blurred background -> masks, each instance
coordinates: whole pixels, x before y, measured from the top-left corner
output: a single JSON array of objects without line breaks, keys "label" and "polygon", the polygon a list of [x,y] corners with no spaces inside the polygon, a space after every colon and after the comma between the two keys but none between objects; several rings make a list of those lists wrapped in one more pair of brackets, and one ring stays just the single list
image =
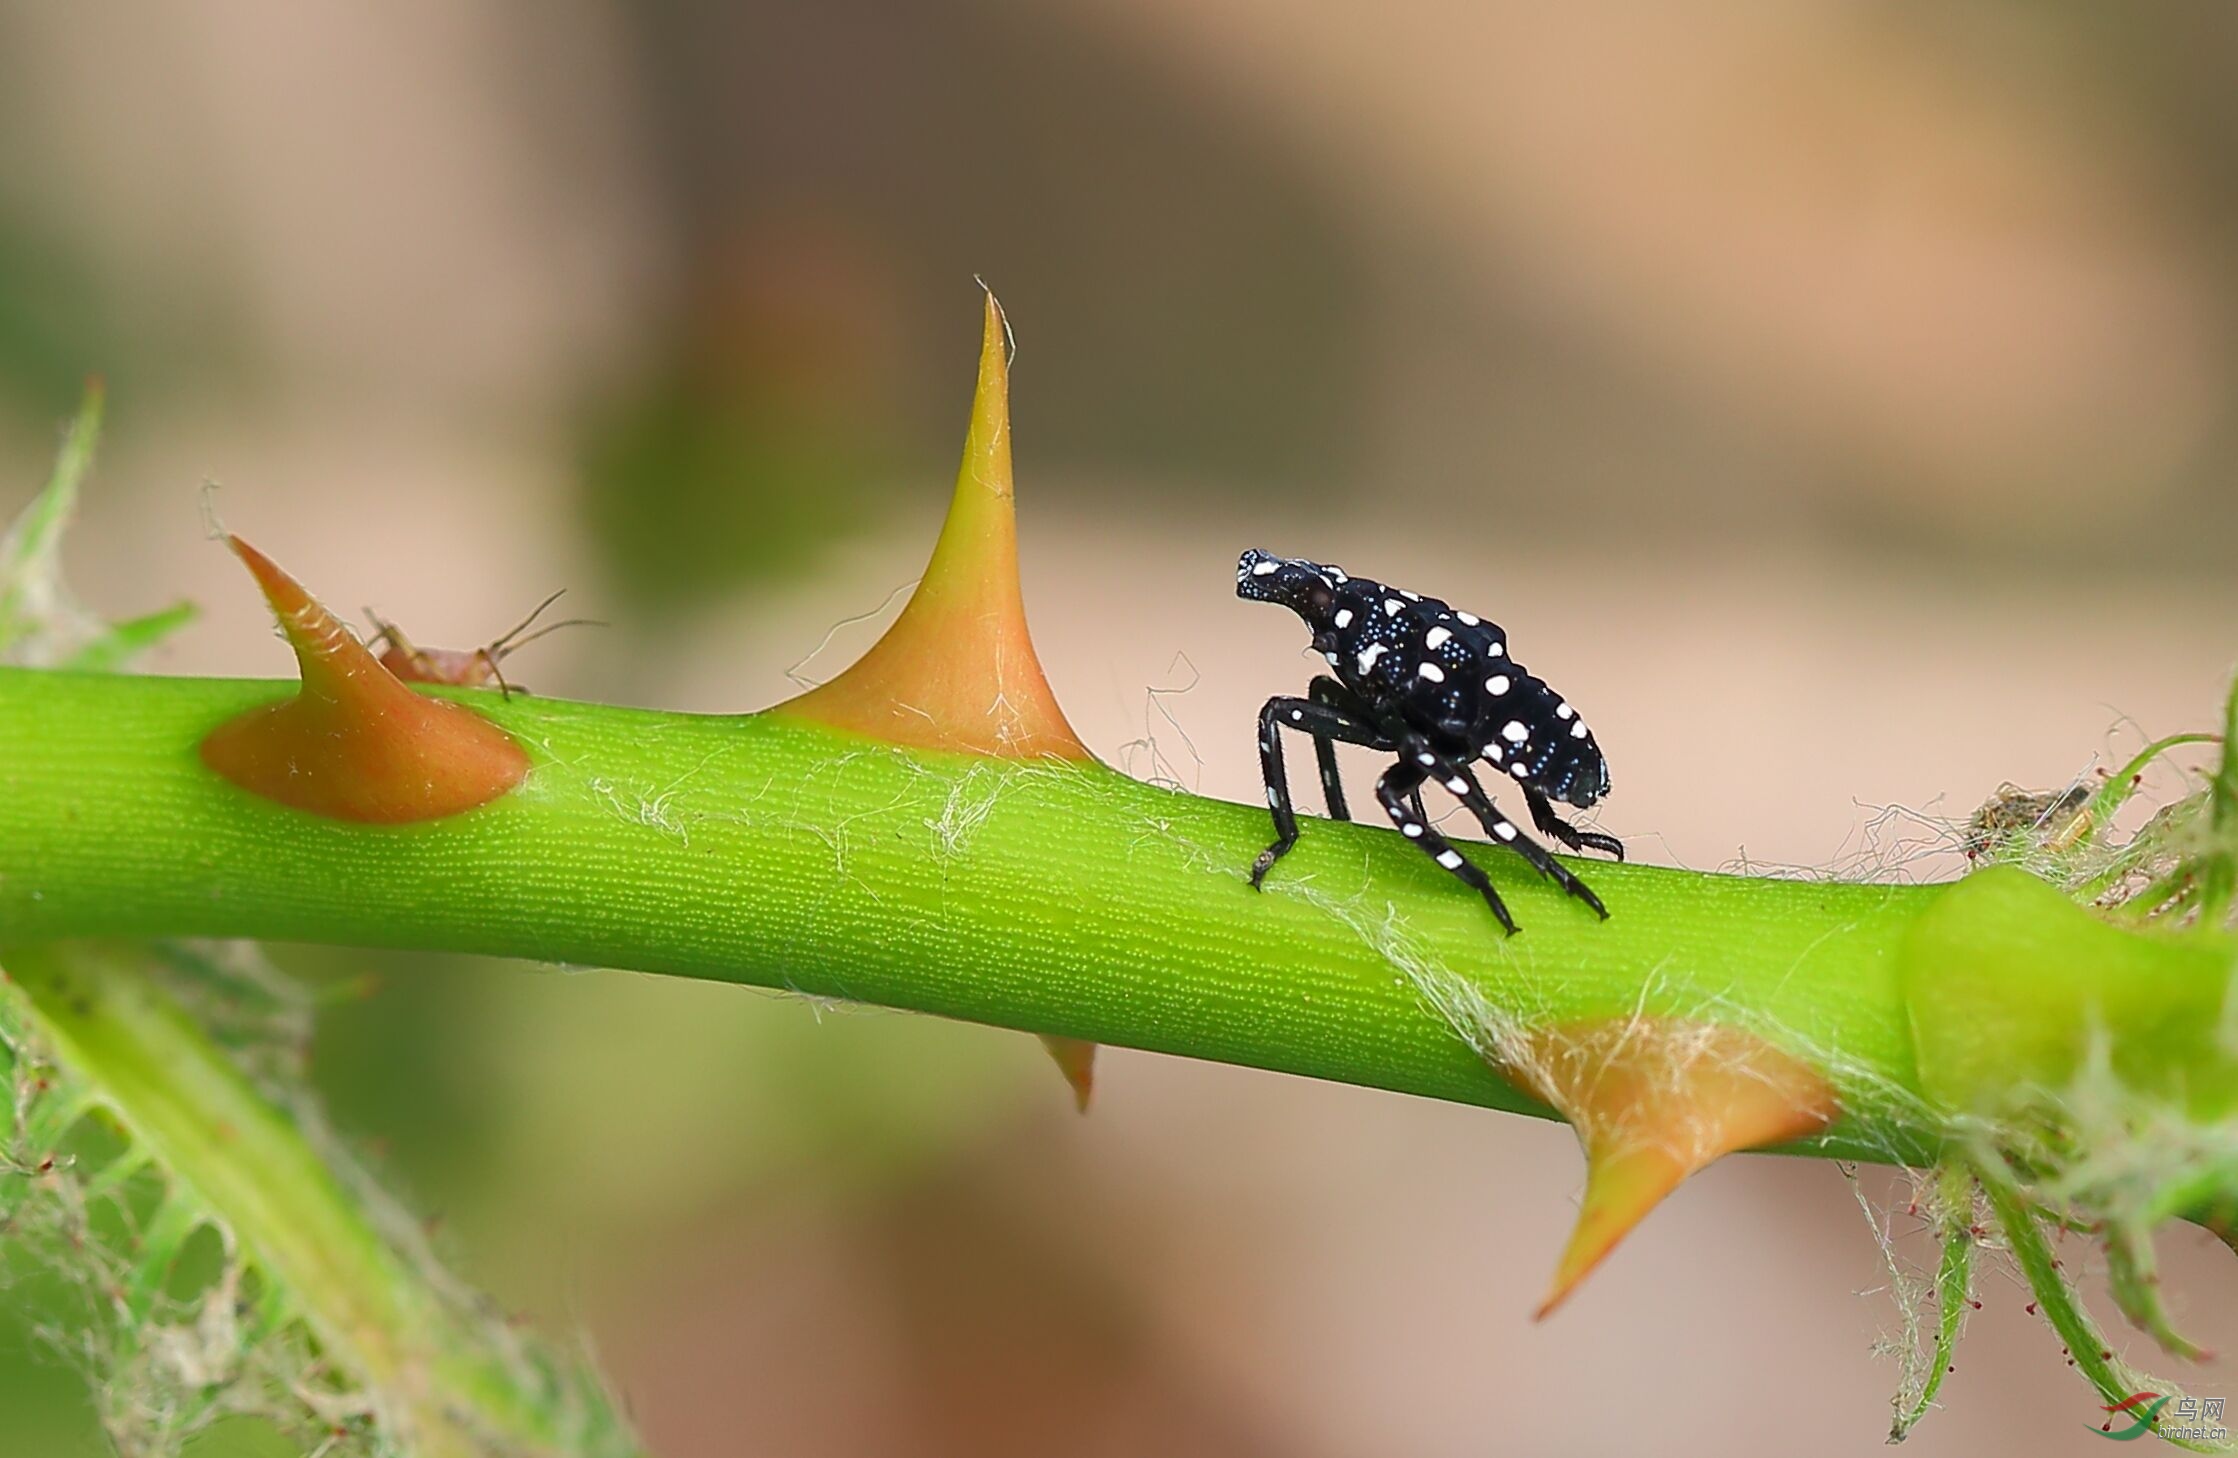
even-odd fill
[{"label": "blurred background", "polygon": [[[260,605],[202,529],[198,493],[340,609],[369,603],[431,645],[485,643],[551,590],[613,627],[552,636],[507,665],[536,691],[694,710],[753,709],[845,666],[929,551],[962,440],[984,276],[1011,313],[1027,603],[1059,697],[1107,761],[1215,796],[1257,798],[1250,714],[1308,674],[1293,621],[1233,600],[1232,559],[1246,544],[1319,557],[1492,614],[1592,717],[1616,772],[1602,824],[1648,861],[1931,877],[1960,867],[1949,828],[2005,782],[2059,787],[2158,734],[2206,726],[2238,649],[2238,13],[2225,7],[1745,0],[1717,7],[1245,0],[408,3],[356,8],[151,2],[126,8],[0,5],[0,514],[29,498],[87,372],[109,377],[112,422],[70,565],[85,598],[119,616],[191,595],[206,614],[156,665],[192,674],[287,672]],[[854,1455],[1864,1453],[1879,1450],[1897,1370],[1870,1347],[1900,1316],[1852,1187],[1822,1161],[1730,1160],[1686,1187],[1546,1326],[1528,1320],[1572,1215],[1581,1165],[1563,1127],[1249,1072],[1110,1051],[1085,1121],[1029,1038],[716,986],[450,959],[281,949],[306,976],[377,989],[325,1012],[315,1066],[337,1118],[475,1280],[544,1322],[584,1327],[659,1454]],[[2099,1411],[2011,1275],[1995,1271],[1921,1453],[2091,1452]],[[0,1304],[0,1447],[40,1456],[101,1453],[79,1378],[39,1341],[36,1281]],[[2238,1263],[2188,1231],[2163,1251],[2194,1336],[2238,1349]],[[2229,1360],[2187,1382],[2238,1399]],[[264,1451],[237,1430],[202,1452]]]}]

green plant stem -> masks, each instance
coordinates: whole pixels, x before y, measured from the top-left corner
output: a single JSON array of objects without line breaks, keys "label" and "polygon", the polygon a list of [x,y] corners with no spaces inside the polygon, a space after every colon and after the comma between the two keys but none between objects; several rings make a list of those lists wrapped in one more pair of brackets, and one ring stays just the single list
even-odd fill
[{"label": "green plant stem", "polygon": [[[2070,1360],[2108,1403],[2118,1403],[2145,1389],[2165,1390],[2166,1383],[2140,1373],[2114,1352],[2084,1309],[2045,1236],[2038,1211],[2002,1169],[1978,1164],[1975,1169],[2008,1249],[2029,1284],[2044,1318],[2064,1343]],[[2226,1446],[2166,1438],[2177,1447],[2209,1453],[2230,1451]],[[2126,1427],[2132,1419],[2125,1416],[2106,1425]]]},{"label": "green plant stem", "polygon": [[1946,1377],[1954,1370],[1955,1350],[1972,1302],[1973,1277],[1975,1181],[1970,1168],[1953,1162],[1937,1172],[1938,1225],[1942,1251],[1936,1280],[1937,1322],[1930,1354],[1931,1363],[1915,1400],[1901,1410],[1891,1430],[1890,1443],[1900,1442],[1927,1416]]},{"label": "green plant stem", "polygon": [[1826,1054],[1844,1117],[1812,1152],[1924,1164],[1940,1146],[1922,1107],[1899,968],[1909,926],[1954,889],[1783,881],[1594,862],[1586,872],[1613,912],[1604,924],[1496,848],[1478,847],[1525,929],[1503,939],[1482,905],[1390,831],[1316,821],[1258,895],[1244,872],[1270,834],[1264,810],[1163,791],[1094,765],[1018,764],[900,750],[771,716],[698,717],[463,691],[458,696],[516,735],[538,762],[528,785],[483,810],[429,825],[375,829],[319,819],[253,798],[202,767],[194,747],[219,722],[294,690],[280,682],[131,678],[0,669],[0,944],[76,936],[211,936],[464,951],[736,981],[1547,1115],[1493,1072],[1424,1002],[1425,983],[1470,984],[1488,1004],[1536,1024],[1658,1013],[1738,1021],[1799,1052]]}]

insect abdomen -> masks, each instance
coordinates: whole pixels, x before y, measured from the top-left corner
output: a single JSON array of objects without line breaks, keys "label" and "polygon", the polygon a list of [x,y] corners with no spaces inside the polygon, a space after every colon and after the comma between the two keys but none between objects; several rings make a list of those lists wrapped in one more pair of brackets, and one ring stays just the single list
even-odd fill
[{"label": "insect abdomen", "polygon": [[1591,733],[1573,708],[1545,682],[1510,662],[1504,672],[1490,673],[1470,736],[1481,748],[1482,757],[1516,779],[1550,797],[1582,808],[1593,804],[1609,792],[1607,763]]}]

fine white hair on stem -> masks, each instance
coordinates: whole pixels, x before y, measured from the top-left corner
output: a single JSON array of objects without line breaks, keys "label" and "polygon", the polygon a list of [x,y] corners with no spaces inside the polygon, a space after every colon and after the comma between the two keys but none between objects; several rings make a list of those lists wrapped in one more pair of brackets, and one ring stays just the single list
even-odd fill
[{"label": "fine white hair on stem", "polygon": [[832,624],[815,647],[785,670],[785,678],[804,692],[821,686],[821,681],[808,678],[801,672],[826,649],[843,629],[883,618],[898,598],[913,591],[921,583],[921,578],[913,578],[891,590],[877,606],[861,613],[842,618]]},{"label": "fine white hair on stem", "polygon": [[[1188,676],[1186,683],[1146,686],[1143,696],[1143,734],[1118,746],[1120,769],[1131,777],[1163,788],[1197,794],[1205,763],[1192,738],[1172,710],[1169,700],[1192,693],[1201,681],[1201,673],[1185,652],[1177,652],[1165,668],[1169,678],[1179,669],[1186,669]],[[1190,763],[1187,777],[1159,743],[1158,718],[1179,738]],[[1143,761],[1138,773],[1137,760]]]}]

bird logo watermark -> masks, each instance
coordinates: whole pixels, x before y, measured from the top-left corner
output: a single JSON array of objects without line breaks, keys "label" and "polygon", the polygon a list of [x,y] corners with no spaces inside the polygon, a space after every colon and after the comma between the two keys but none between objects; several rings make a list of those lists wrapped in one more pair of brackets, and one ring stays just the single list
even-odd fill
[{"label": "bird logo watermark", "polygon": [[[2105,1406],[2108,1417],[2095,1431],[2101,1436],[2116,1441],[2133,1441],[2150,1433],[2167,1440],[2227,1443],[2230,1431],[2223,1424],[2227,1399],[2169,1395],[2144,1391]],[[2129,1426],[2115,1430],[2116,1420],[2127,1417]]]}]

